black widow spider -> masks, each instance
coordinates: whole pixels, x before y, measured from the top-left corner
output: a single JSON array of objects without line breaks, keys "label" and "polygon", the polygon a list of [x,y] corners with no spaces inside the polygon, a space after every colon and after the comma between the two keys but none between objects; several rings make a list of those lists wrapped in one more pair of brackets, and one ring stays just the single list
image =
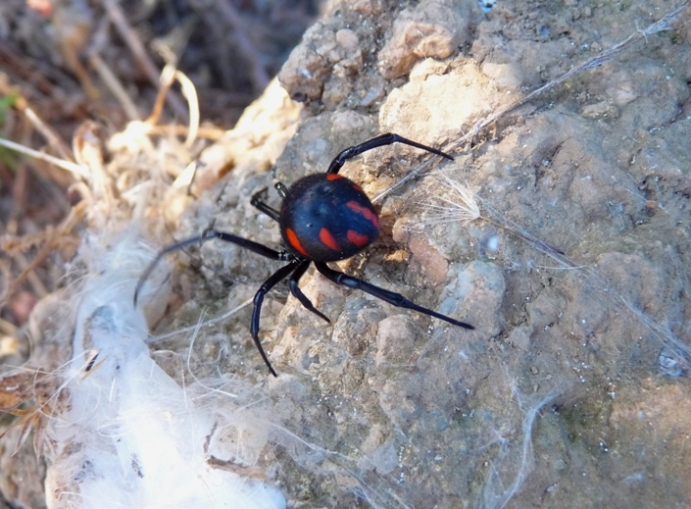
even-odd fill
[{"label": "black widow spider", "polygon": [[475,329],[472,325],[459,321],[416,304],[399,294],[376,286],[328,267],[326,262],[343,260],[351,257],[369,246],[379,235],[379,219],[376,211],[361,187],[338,173],[347,160],[372,149],[397,142],[418,148],[452,160],[451,155],[392,133],[384,134],[343,150],[332,161],[326,173],[309,175],[299,179],[289,188],[278,182],[275,187],[283,200],[279,212],[260,199],[267,189],[262,189],[252,196],[251,205],[278,222],[285,249],[277,251],[256,242],[210,228],[197,236],[170,245],[161,250],[142,275],[135,290],[134,302],[136,306],[138,293],[160,259],[171,252],[214,238],[235,244],[268,258],[289,262],[265,281],[255,295],[250,331],[255,344],[272,375],[277,376],[259,340],[260,318],[263,301],[266,295],[277,283],[290,276],[289,285],[291,293],[305,308],[326,321],[331,321],[315,307],[297,285],[312,262],[321,274],[336,284],[364,291],[395,306],[413,310],[467,329]]}]

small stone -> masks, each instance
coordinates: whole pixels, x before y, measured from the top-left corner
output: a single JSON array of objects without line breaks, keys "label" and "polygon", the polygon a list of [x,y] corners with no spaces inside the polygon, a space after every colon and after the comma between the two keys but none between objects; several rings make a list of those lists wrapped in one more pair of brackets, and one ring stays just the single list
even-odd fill
[{"label": "small stone", "polygon": [[418,60],[425,58],[445,59],[451,56],[456,50],[468,37],[468,22],[454,10],[437,2],[423,2],[414,9],[404,9],[393,24],[393,36],[379,54],[379,70],[384,78],[393,79],[407,75]]},{"label": "small stone", "polygon": [[359,40],[355,32],[349,29],[341,29],[336,32],[336,41],[345,49],[350,52],[355,52],[358,48]]}]

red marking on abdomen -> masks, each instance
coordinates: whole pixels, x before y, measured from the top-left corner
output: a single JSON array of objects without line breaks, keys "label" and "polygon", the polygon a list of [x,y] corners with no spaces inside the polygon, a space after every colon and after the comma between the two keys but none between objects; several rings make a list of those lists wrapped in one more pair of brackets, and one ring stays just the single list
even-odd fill
[{"label": "red marking on abdomen", "polygon": [[288,240],[289,244],[297,251],[305,257],[309,258],[309,256],[305,249],[301,245],[297,236],[291,228],[286,229],[286,233]]},{"label": "red marking on abdomen", "polygon": [[322,228],[320,231],[319,235],[321,242],[327,246],[330,249],[334,251],[339,251],[340,247],[328,229]]},{"label": "red marking on abdomen", "polygon": [[369,221],[378,229],[379,227],[379,219],[375,212],[368,208],[360,205],[354,201],[350,201],[345,204],[349,208],[353,211],[361,214]]},{"label": "red marking on abdomen", "polygon": [[347,230],[347,237],[350,242],[359,247],[365,247],[369,242],[369,237],[364,234],[360,234],[353,230]]},{"label": "red marking on abdomen", "polygon": [[344,178],[343,176],[336,174],[329,174],[327,175],[326,176],[327,180],[332,181]]}]

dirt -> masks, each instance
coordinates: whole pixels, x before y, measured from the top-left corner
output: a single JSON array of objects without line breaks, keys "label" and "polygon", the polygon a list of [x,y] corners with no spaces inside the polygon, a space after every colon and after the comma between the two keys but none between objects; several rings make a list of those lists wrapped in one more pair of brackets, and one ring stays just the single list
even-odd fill
[{"label": "dirt", "polygon": [[[270,203],[279,204],[274,178],[289,184],[304,174],[323,171],[338,151],[387,130],[453,152],[455,161],[434,161],[429,172],[377,200],[382,220],[381,240],[364,254],[337,265],[341,269],[476,327],[472,332],[393,307],[363,293],[338,287],[311,271],[300,282],[305,293],[331,321],[329,325],[304,309],[280,286],[266,301],[259,335],[280,377],[270,378],[250,338],[247,308],[220,325],[202,329],[195,341],[195,368],[207,376],[230,372],[260,386],[275,404],[276,436],[262,458],[293,507],[469,508],[474,507],[687,507],[691,501],[689,486],[691,409],[685,397],[689,389],[689,268],[691,135],[691,12],[687,6],[667,30],[646,35],[601,65],[579,73],[482,129],[472,131],[486,118],[661,18],[679,4],[661,0],[645,2],[498,2],[485,13],[479,4],[456,1],[391,2],[363,0],[331,4],[325,16],[309,30],[278,76],[290,97],[305,104],[302,110],[276,89],[267,93],[226,137],[253,154],[234,153],[232,172],[210,170],[210,181],[222,178],[181,214],[176,239],[213,227],[275,247],[281,242],[276,224],[249,205],[250,195],[268,186]],[[280,265],[228,244],[208,242],[192,258],[179,255],[176,282],[180,298],[158,331],[196,323],[203,309],[213,316],[246,301]],[[341,173],[359,183],[370,196],[379,196],[430,156],[410,147],[394,146],[374,150],[347,164]],[[460,198],[449,181],[471,189],[482,216],[465,221]],[[189,334],[157,342],[155,348],[187,351]],[[259,134],[250,128],[257,118],[269,119]],[[469,143],[458,143],[465,134],[475,132]]]}]

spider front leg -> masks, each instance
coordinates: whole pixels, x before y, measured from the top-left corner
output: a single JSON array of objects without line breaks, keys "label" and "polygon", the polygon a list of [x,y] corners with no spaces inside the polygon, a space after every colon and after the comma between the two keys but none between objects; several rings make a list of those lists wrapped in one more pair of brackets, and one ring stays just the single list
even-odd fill
[{"label": "spider front leg", "polygon": [[453,160],[453,156],[439,150],[408,139],[393,133],[388,133],[376,137],[354,146],[346,148],[342,151],[332,160],[326,173],[329,174],[337,174],[346,161],[360,154],[378,147],[399,143],[404,144],[430,152],[448,159]]},{"label": "spider front leg", "polygon": [[474,330],[473,325],[458,321],[452,318],[416,304],[410,301],[400,294],[386,290],[354,277],[329,268],[325,263],[319,262],[315,262],[315,266],[320,273],[336,284],[363,291],[395,306],[416,311],[466,329]]}]

